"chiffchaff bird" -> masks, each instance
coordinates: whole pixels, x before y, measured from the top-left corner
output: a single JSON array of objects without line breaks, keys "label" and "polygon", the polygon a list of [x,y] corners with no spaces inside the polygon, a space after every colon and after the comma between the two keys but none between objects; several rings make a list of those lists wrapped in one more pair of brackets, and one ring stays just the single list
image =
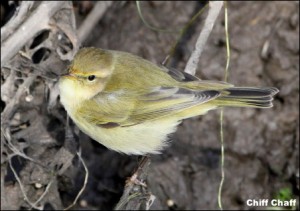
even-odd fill
[{"label": "chiffchaff bird", "polygon": [[273,97],[279,90],[275,88],[237,87],[224,82],[201,80],[187,73],[159,66],[132,54],[116,51],[93,48],[82,48],[76,55],[70,66],[67,74],[61,76],[59,83],[61,101],[68,114],[82,131],[108,148],[123,153],[141,155],[152,153],[159,153],[168,143],[168,135],[174,132],[180,122],[184,119],[204,114],[210,110],[226,106],[267,108],[272,106]]}]

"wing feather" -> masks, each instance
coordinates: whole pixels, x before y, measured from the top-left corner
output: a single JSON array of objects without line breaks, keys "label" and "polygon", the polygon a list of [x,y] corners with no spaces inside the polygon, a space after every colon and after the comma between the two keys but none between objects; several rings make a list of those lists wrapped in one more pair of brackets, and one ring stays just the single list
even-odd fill
[{"label": "wing feather", "polygon": [[79,110],[86,121],[91,122],[100,126],[128,126],[137,124],[170,115],[176,115],[176,113],[194,106],[204,103],[213,99],[220,95],[219,91],[212,90],[198,91],[175,87],[155,87],[147,92],[143,91],[143,92],[122,91],[107,93],[101,93],[83,104],[83,106]]}]

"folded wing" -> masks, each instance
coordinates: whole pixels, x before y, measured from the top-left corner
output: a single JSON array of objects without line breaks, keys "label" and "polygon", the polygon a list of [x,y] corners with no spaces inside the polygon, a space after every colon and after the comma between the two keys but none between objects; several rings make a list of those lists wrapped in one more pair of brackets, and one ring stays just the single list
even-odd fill
[{"label": "folded wing", "polygon": [[155,87],[148,91],[142,91],[136,92],[119,90],[118,92],[106,93],[104,92],[99,94],[92,99],[83,104],[82,108],[78,110],[86,121],[105,127],[110,126],[121,126],[123,127],[133,125],[163,117],[170,115],[173,115],[188,108],[207,102],[219,96],[221,92],[213,90],[197,91],[188,89],[175,87]]}]

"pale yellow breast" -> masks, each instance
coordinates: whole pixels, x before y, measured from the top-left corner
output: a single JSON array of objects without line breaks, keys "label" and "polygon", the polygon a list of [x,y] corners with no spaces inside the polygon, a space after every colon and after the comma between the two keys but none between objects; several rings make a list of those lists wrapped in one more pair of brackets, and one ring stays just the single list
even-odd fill
[{"label": "pale yellow breast", "polygon": [[126,127],[104,128],[90,124],[84,120],[79,118],[74,117],[72,118],[80,129],[85,133],[95,140],[107,147],[111,149],[122,153],[129,154],[142,155],[150,153],[151,154],[155,154],[160,153],[161,150],[168,145],[168,134],[175,132],[176,128],[180,121],[168,120],[160,120],[135,125]]}]

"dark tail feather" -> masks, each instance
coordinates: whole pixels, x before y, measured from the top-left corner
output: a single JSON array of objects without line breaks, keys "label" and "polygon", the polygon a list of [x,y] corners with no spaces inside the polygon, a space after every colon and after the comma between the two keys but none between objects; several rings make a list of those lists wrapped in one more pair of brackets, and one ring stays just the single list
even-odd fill
[{"label": "dark tail feather", "polygon": [[244,87],[231,87],[233,88],[224,89],[221,94],[221,96],[216,99],[217,104],[221,106],[226,106],[247,107],[251,107],[268,108],[273,106],[272,102],[273,98],[274,95],[280,91],[276,88],[272,87],[268,88],[264,88]]}]

